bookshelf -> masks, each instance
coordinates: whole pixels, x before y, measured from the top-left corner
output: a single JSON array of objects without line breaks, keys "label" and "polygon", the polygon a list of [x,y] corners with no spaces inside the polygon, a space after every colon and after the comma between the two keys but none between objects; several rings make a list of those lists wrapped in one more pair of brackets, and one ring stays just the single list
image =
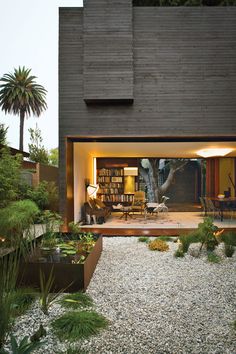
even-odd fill
[{"label": "bookshelf", "polygon": [[[118,167],[116,168],[105,168],[97,169],[97,182],[99,185],[99,189],[97,195],[104,203],[108,205],[121,203],[126,204],[131,204],[133,200],[133,193],[127,194],[124,193],[124,169]],[[138,182],[135,182],[135,190],[138,190]]]}]

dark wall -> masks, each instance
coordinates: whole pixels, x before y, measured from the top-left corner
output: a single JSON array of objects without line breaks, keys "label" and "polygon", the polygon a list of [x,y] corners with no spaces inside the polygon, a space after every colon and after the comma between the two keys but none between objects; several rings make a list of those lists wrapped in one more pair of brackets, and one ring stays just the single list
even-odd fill
[{"label": "dark wall", "polygon": [[[220,136],[236,136],[236,7],[177,7],[170,8],[134,7],[132,16],[125,17],[125,26],[129,26],[127,21],[132,20],[133,32],[133,103],[86,103],[84,99],[94,81],[98,82],[97,71],[92,79],[90,63],[95,68],[103,67],[103,75],[111,63],[106,61],[107,53],[99,52],[98,60],[104,60],[95,66],[96,59],[93,40],[88,40],[84,36],[84,19],[83,8],[60,8],[59,35],[59,119],[61,210],[66,211],[66,136],[74,136],[102,136],[133,137],[137,136],[172,137],[188,137],[205,136],[209,137]],[[125,45],[123,42],[121,60],[119,65],[119,52],[117,49],[116,67],[127,99],[130,95],[130,80],[125,81],[124,52]],[[109,85],[109,76],[98,84],[100,98],[105,97],[106,89]],[[112,23],[114,15],[112,6],[108,6],[106,14],[106,31]],[[86,55],[85,61],[90,83],[84,81],[83,73],[84,67],[82,58]],[[104,11],[97,11],[95,24],[104,21]],[[130,50],[128,50],[128,64],[130,78]],[[89,6],[96,3],[89,0]],[[89,21],[89,26],[93,26],[93,21]],[[110,0],[118,4],[119,0]],[[125,6],[122,0],[119,6]],[[132,0],[126,0],[130,4]],[[123,26],[122,20],[119,25]]]}]

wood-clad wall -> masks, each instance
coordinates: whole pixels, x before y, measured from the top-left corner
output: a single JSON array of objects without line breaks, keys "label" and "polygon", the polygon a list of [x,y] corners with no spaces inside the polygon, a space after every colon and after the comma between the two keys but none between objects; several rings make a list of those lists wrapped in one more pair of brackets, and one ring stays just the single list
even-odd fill
[{"label": "wood-clad wall", "polygon": [[[236,7],[139,7],[129,8],[131,1],[119,0],[87,0],[85,4],[89,8],[61,8],[59,26],[59,119],[61,210],[65,210],[66,186],[66,153],[65,149],[67,136],[86,137],[100,136],[107,137],[189,137],[190,142],[192,137],[236,136]],[[128,100],[132,95],[134,104],[121,103],[117,104],[112,103],[112,98]],[[111,2],[113,6],[108,8],[109,12],[106,20],[106,8],[101,6]],[[103,100],[105,104],[95,103],[85,103],[85,98],[92,101]],[[115,36],[112,26],[120,27]],[[130,16],[132,16],[132,32],[129,24]],[[130,41],[133,36],[132,51],[130,50]],[[99,38],[100,34],[104,41],[103,46]],[[95,40],[102,45],[99,50]],[[120,41],[122,30],[125,38]],[[119,85],[115,85],[117,79],[121,80]],[[117,66],[117,76],[113,70]],[[113,37],[114,43],[110,42]]]},{"label": "wood-clad wall", "polygon": [[84,10],[84,21],[83,36],[84,44],[83,67],[84,98],[87,103],[97,101],[133,101],[133,39],[132,16],[132,0],[87,0]]}]

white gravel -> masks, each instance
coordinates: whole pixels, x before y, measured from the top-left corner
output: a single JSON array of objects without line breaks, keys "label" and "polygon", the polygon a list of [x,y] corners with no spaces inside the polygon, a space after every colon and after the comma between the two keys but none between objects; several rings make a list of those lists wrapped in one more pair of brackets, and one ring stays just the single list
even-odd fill
[{"label": "white gravel", "polygon": [[[106,316],[110,321],[109,327],[99,335],[90,339],[79,343],[88,353],[107,354],[180,354],[184,353],[199,354],[236,354],[236,332],[233,328],[232,324],[236,319],[236,253],[232,259],[224,259],[220,264],[212,264],[207,261],[205,255],[201,258],[195,258],[188,254],[185,258],[174,258],[173,254],[178,244],[169,243],[170,251],[162,253],[148,250],[147,245],[138,242],[136,237],[120,237],[118,238],[104,238],[104,249],[98,265],[87,291],[92,297],[96,305],[96,310]],[[40,321],[46,326],[49,332],[46,338],[47,344],[41,349],[35,352],[39,354],[52,354],[64,351],[68,343],[62,344],[51,332],[47,317],[40,312],[36,304],[32,309],[18,320],[14,330],[15,334],[20,337],[31,334],[38,328]],[[50,319],[57,317],[65,311],[58,304],[51,309]]]}]

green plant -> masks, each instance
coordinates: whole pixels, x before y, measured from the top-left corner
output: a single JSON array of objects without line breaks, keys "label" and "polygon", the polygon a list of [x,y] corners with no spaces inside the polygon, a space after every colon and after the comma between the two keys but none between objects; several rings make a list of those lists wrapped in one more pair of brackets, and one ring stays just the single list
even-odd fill
[{"label": "green plant", "polygon": [[6,144],[6,136],[8,128],[8,127],[5,128],[4,124],[0,124],[0,144],[2,145]]},{"label": "green plant", "polygon": [[169,250],[169,246],[166,242],[161,240],[156,239],[153,241],[149,242],[148,246],[150,250],[152,250],[157,251],[155,250],[162,252]]},{"label": "green plant", "polygon": [[65,314],[53,322],[52,325],[56,333],[61,340],[77,341],[77,340],[90,337],[92,335],[98,334],[100,330],[107,327],[108,321],[101,315],[95,312],[83,311],[78,312],[70,312]]},{"label": "green plant", "polygon": [[39,328],[30,338],[31,342],[39,342],[42,337],[46,336],[47,333],[45,329],[41,323],[39,327]]},{"label": "green plant", "polygon": [[25,313],[29,308],[37,296],[36,290],[31,288],[17,288],[12,292],[11,297],[11,316],[15,318],[16,317]]},{"label": "green plant", "polygon": [[77,292],[79,293],[69,294],[65,295],[61,301],[61,303],[64,307],[76,309],[79,308],[87,307],[91,307],[93,304],[93,302],[90,296],[81,292]]},{"label": "green plant", "polygon": [[11,156],[9,148],[4,148],[0,150],[0,208],[7,206],[10,202],[16,200],[18,197],[19,190],[19,186],[21,182],[20,177],[21,169],[22,155]]},{"label": "green plant", "polygon": [[221,260],[219,256],[218,256],[212,252],[208,252],[207,257],[209,262],[212,263],[220,263]]},{"label": "green plant", "polygon": [[62,219],[60,215],[56,213],[47,210],[42,213],[40,220],[44,225],[45,223],[46,231],[43,237],[41,245],[43,247],[55,247],[57,243],[57,236],[56,232],[59,228],[62,223]]},{"label": "green plant", "polygon": [[235,251],[235,250],[234,246],[233,246],[229,244],[225,243],[224,248],[224,252],[226,257],[232,257]]},{"label": "green plant", "polygon": [[186,234],[184,234],[179,236],[179,239],[181,243],[181,250],[185,253],[187,252],[191,243],[196,243],[200,242],[199,235],[197,231]]},{"label": "green plant", "polygon": [[176,258],[180,257],[184,257],[184,253],[182,249],[183,248],[179,248],[175,251],[174,255]]},{"label": "green plant", "polygon": [[36,349],[40,347],[40,346],[45,343],[36,342],[32,342],[28,341],[28,337],[26,336],[21,340],[19,344],[17,343],[16,339],[12,334],[11,336],[11,344],[12,354],[28,354],[32,352]]},{"label": "green plant", "polygon": [[31,160],[37,163],[40,163],[48,165],[49,163],[49,158],[48,153],[44,146],[42,144],[43,138],[42,140],[41,132],[36,123],[36,128],[34,129],[31,128],[28,130],[30,134],[30,142],[32,142],[28,145],[29,147],[30,160]]},{"label": "green plant", "polygon": [[0,210],[0,234],[3,235],[10,244],[13,245],[17,244],[22,238],[23,232],[29,230],[30,226],[34,223],[35,218],[39,212],[39,210],[35,203],[29,200],[25,200],[21,201],[17,201],[12,203],[6,207]]},{"label": "green plant", "polygon": [[79,223],[70,222],[69,225],[69,230],[71,231],[73,239],[78,239],[79,235],[80,232],[81,234],[81,229],[79,225],[77,224]]},{"label": "green plant", "polygon": [[49,309],[59,296],[66,289],[62,289],[58,292],[54,292],[53,288],[55,280],[55,278],[53,274],[54,272],[54,267],[52,267],[47,280],[44,273],[40,268],[39,276],[40,280],[40,303],[41,309],[45,315],[49,315]]},{"label": "green plant", "polygon": [[20,247],[17,251],[11,253],[7,256],[4,257],[0,257],[0,351],[6,339],[6,336],[9,331],[11,327],[12,319],[12,294],[15,290],[17,277],[18,277],[19,265],[21,253]]},{"label": "green plant", "polygon": [[26,197],[35,202],[41,210],[51,209],[56,211],[58,208],[58,189],[55,183],[56,182],[51,182],[43,181],[39,183],[37,187],[32,188],[28,188],[26,192]]},{"label": "green plant", "polygon": [[222,233],[220,236],[220,241],[223,242],[228,245],[235,246],[236,246],[236,233],[234,232],[225,232],[227,233]]},{"label": "green plant", "polygon": [[54,148],[50,150],[49,155],[49,161],[50,165],[58,167],[58,148]]},{"label": "green plant", "polygon": [[147,243],[149,242],[149,237],[142,236],[138,238],[138,242],[142,242]]},{"label": "green plant", "polygon": [[9,73],[4,75],[0,80],[2,83],[0,86],[0,106],[5,113],[12,113],[20,116],[20,129],[19,150],[23,151],[23,143],[24,121],[26,115],[30,116],[32,114],[38,116],[48,107],[45,100],[46,95],[46,91],[43,86],[39,85],[35,82],[36,77],[31,75],[30,74],[31,70],[24,67],[19,67],[18,69],[14,69],[14,73]]},{"label": "green plant", "polygon": [[167,242],[173,242],[174,240],[174,238],[169,236],[160,236],[155,239]]}]

